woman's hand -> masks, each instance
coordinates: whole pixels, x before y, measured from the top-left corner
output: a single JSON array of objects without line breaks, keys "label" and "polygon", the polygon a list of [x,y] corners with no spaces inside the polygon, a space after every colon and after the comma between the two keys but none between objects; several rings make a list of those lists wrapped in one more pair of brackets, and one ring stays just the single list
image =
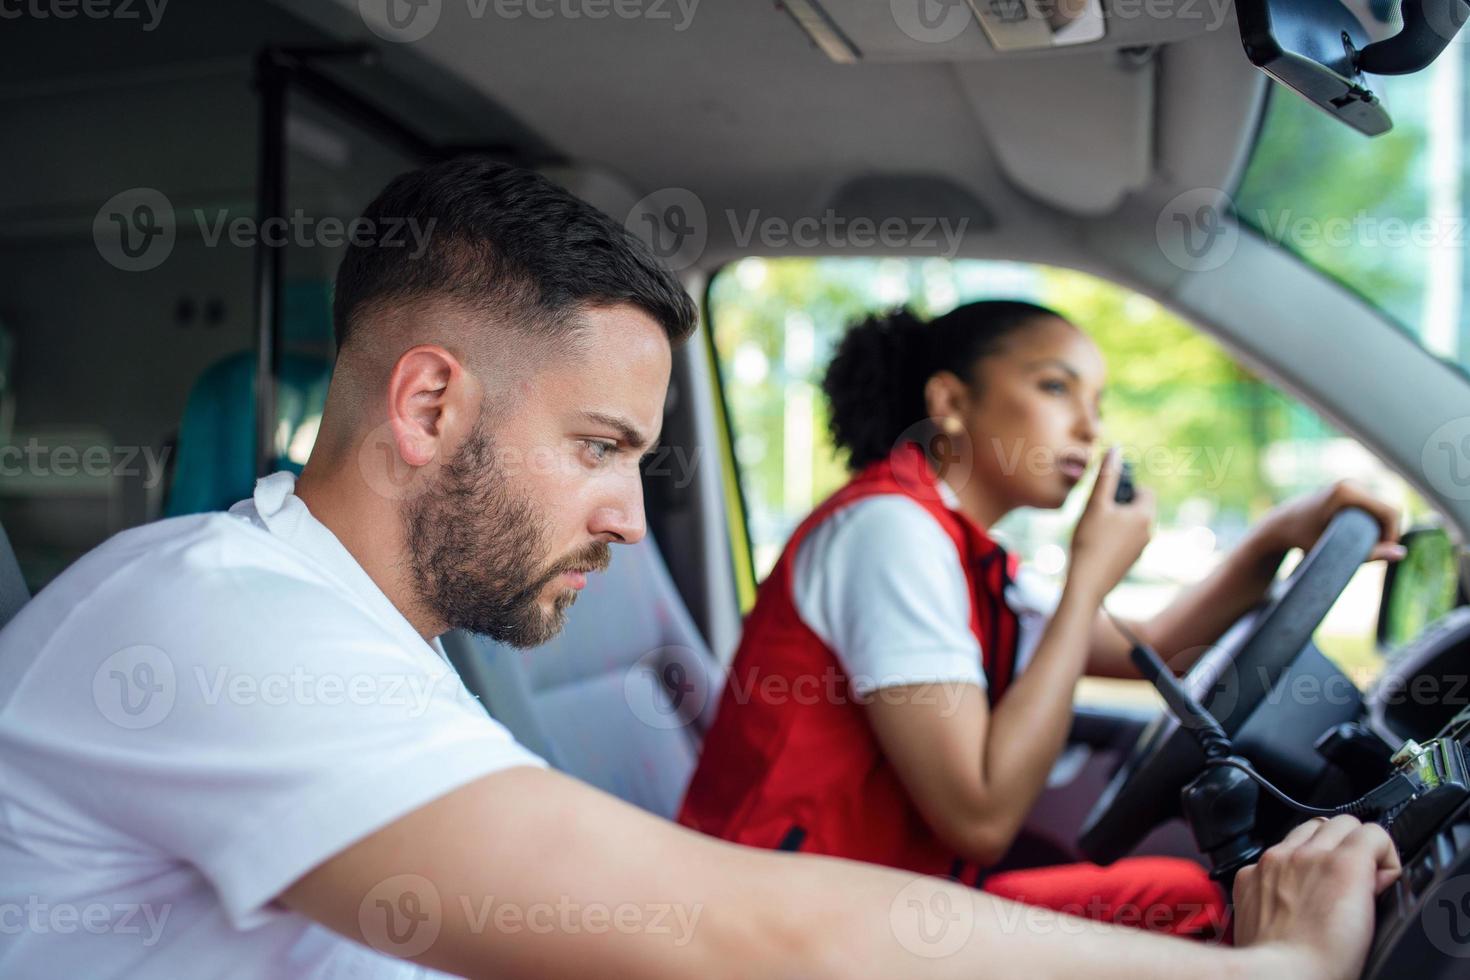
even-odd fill
[{"label": "woman's hand", "polygon": [[1266,554],[1283,555],[1292,548],[1311,549],[1334,516],[1345,507],[1361,507],[1377,520],[1381,530],[1380,539],[1368,557],[1369,561],[1380,559],[1396,561],[1404,557],[1405,550],[1399,542],[1399,516],[1395,508],[1348,481],[1340,481],[1320,491],[1287,501],[1270,511],[1255,528],[1251,535]]},{"label": "woman's hand", "polygon": [[1100,603],[1138,559],[1150,539],[1155,512],[1155,497],[1147,488],[1136,487],[1134,501],[1120,505],[1114,498],[1121,470],[1121,457],[1116,447],[1111,447],[1105,456],[1089,500],[1073,534],[1068,586],[1086,589],[1090,599]]}]

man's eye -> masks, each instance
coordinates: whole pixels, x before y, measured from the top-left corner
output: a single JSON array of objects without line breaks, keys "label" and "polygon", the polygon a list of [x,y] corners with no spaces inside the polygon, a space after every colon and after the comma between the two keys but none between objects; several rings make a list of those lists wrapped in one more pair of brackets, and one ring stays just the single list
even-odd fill
[{"label": "man's eye", "polygon": [[1057,380],[1048,380],[1041,383],[1042,390],[1054,394],[1065,394],[1069,388],[1066,382]]},{"label": "man's eye", "polygon": [[592,460],[597,463],[602,463],[608,460],[616,449],[615,444],[596,440],[583,440],[584,444],[587,448]]}]

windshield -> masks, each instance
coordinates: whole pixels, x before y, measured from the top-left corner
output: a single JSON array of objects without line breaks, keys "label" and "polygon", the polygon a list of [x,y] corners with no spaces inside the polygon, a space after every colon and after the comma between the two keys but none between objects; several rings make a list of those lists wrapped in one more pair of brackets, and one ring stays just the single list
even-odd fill
[{"label": "windshield", "polygon": [[1433,353],[1463,369],[1470,365],[1470,340],[1462,324],[1466,282],[1465,224],[1466,166],[1467,45],[1456,42],[1423,73],[1370,79],[1392,116],[1395,128],[1380,137],[1368,138],[1352,130],[1293,93],[1274,86],[1255,148],[1234,201],[1239,218],[1269,241],[1288,250],[1365,298]]}]

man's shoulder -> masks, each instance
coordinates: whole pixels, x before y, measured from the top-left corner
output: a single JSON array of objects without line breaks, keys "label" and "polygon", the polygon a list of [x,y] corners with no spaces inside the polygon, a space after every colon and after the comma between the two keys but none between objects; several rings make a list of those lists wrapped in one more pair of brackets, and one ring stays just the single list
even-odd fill
[{"label": "man's shoulder", "polygon": [[81,558],[56,579],[55,585],[77,585],[90,590],[110,587],[150,588],[165,584],[175,588],[214,590],[227,587],[230,580],[240,575],[292,578],[305,584],[329,581],[306,555],[277,537],[245,514],[213,512],[162,520],[118,533]]},{"label": "man's shoulder", "polygon": [[49,635],[65,624],[108,616],[119,621],[218,618],[227,610],[246,605],[257,607],[272,596],[294,595],[296,602],[330,603],[341,591],[309,557],[244,515],[218,512],[167,519],[121,532],[80,558],[38,593],[0,635],[1,650],[20,633],[33,643],[38,634]]}]

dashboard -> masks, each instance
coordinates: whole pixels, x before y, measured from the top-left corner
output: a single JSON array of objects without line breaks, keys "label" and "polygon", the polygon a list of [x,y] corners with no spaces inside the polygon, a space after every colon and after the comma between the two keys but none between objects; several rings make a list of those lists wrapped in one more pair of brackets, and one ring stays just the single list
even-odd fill
[{"label": "dashboard", "polygon": [[[1363,977],[1375,980],[1410,977],[1425,980],[1470,976],[1470,793],[1441,793],[1437,807],[1427,793],[1382,821],[1399,846],[1404,872],[1379,898],[1374,941]],[[1366,698],[1367,727],[1388,745],[1444,738],[1470,754],[1470,608],[1460,607],[1438,620],[1393,658]]]}]

